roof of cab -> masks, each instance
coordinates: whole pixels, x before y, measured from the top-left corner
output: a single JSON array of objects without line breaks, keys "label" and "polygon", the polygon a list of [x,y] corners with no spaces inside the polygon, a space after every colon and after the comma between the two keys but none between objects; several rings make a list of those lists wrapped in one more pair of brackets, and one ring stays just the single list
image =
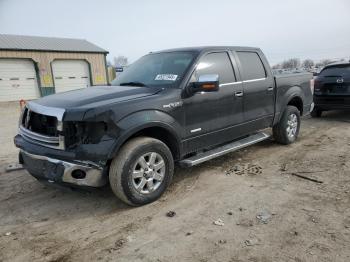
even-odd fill
[{"label": "roof of cab", "polygon": [[239,50],[252,51],[260,51],[260,48],[253,47],[237,46],[202,46],[198,47],[186,47],[180,48],[168,49],[154,52],[150,52],[153,53],[172,52],[177,52],[181,51],[186,52],[186,51],[199,52],[203,52],[219,50],[225,50],[229,49],[235,51]]}]

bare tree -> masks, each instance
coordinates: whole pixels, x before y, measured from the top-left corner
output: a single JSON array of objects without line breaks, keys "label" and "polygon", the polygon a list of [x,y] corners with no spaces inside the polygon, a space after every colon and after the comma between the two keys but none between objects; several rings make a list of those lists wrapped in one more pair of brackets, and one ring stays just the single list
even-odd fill
[{"label": "bare tree", "polygon": [[311,69],[314,65],[315,64],[313,60],[311,59],[305,59],[302,64],[303,67],[307,69]]},{"label": "bare tree", "polygon": [[113,63],[115,67],[124,67],[128,65],[128,58],[126,56],[120,55],[118,56],[113,58],[113,62],[115,63]]},{"label": "bare tree", "polygon": [[281,69],[282,67],[280,63],[274,65],[273,64],[272,69]]},{"label": "bare tree", "polygon": [[320,62],[316,63],[315,66],[316,68],[320,68],[324,66],[324,64]]},{"label": "bare tree", "polygon": [[316,66],[314,67],[320,68],[325,66],[329,64],[335,62],[330,59],[323,59],[314,65]]},{"label": "bare tree", "polygon": [[282,62],[282,68],[285,69],[291,69],[295,68],[293,69],[300,67],[301,63],[299,58],[291,58]]},{"label": "bare tree", "polygon": [[320,61],[323,65],[324,66],[325,66],[333,62],[331,59],[324,59]]}]

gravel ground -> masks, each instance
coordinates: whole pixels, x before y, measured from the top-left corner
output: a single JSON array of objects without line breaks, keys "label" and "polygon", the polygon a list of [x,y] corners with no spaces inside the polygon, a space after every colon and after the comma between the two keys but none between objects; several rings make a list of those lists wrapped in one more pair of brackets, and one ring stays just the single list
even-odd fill
[{"label": "gravel ground", "polygon": [[4,165],[17,159],[18,149],[14,147],[13,141],[13,137],[16,135],[18,127],[18,121],[21,111],[20,106],[18,102],[12,102],[6,103],[0,102],[0,172],[4,172]]},{"label": "gravel ground", "polygon": [[[320,119],[303,118],[300,139],[290,146],[283,146],[267,141],[211,161],[190,169],[176,168],[174,182],[159,201],[139,208],[130,208],[115,198],[108,187],[93,191],[73,191],[69,189],[58,189],[40,184],[23,170],[5,173],[4,168],[9,163],[17,161],[17,151],[12,144],[12,138],[17,131],[18,105],[7,104],[1,108],[0,195],[0,261],[193,261],[350,261],[350,119],[349,112],[330,112]],[[174,211],[172,218],[167,215],[168,211]],[[310,181],[300,176],[315,179]]]}]

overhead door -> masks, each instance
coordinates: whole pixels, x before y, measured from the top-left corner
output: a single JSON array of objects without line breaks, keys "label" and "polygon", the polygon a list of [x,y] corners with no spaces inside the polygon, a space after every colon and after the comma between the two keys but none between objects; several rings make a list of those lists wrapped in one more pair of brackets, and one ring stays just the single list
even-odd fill
[{"label": "overhead door", "polygon": [[27,100],[35,99],[40,97],[40,93],[37,80],[35,68],[33,62],[29,60],[21,59],[0,59],[0,102],[9,101],[18,101],[22,99]]},{"label": "overhead door", "polygon": [[54,78],[55,88],[56,93],[68,91],[83,88],[90,86],[90,76],[89,67],[86,61],[82,60],[57,60],[52,63],[52,69]]}]

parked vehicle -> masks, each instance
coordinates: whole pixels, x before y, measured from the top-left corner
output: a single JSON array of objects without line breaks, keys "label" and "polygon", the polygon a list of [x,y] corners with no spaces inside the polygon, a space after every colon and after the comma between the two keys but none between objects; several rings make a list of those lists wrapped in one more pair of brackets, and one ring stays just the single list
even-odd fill
[{"label": "parked vehicle", "polygon": [[350,62],[341,62],[339,63],[335,63],[325,66],[315,79],[314,82],[314,101],[315,105],[314,110],[310,113],[314,117],[320,117],[323,111],[332,110],[337,110],[350,109]]},{"label": "parked vehicle", "polygon": [[167,50],[148,54],[144,56],[130,66],[109,86],[93,87],[49,96],[28,103],[20,119],[19,133],[15,138],[15,145],[20,148],[20,161],[30,174],[40,180],[66,185],[98,187],[103,186],[109,182],[113,191],[122,201],[135,206],[149,203],[159,198],[171,182],[174,170],[174,162],[186,167],[195,165],[252,144],[268,139],[270,135],[261,130],[272,127],[274,139],[281,144],[291,144],[297,139],[300,127],[300,116],[308,113],[312,105],[312,94],[310,86],[311,74],[303,73],[273,76],[267,60],[260,49],[245,47],[200,47]]}]

